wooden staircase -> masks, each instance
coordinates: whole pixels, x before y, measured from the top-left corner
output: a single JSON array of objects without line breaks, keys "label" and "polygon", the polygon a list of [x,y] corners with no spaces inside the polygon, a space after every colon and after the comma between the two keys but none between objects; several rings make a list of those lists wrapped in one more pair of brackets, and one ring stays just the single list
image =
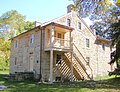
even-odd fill
[{"label": "wooden staircase", "polygon": [[[61,76],[62,78],[62,80],[67,80],[65,79],[70,80],[71,80],[71,72],[70,65],[71,63],[70,62],[66,62],[65,58],[62,59],[64,60],[62,60],[60,65],[56,65],[53,70],[53,71],[56,77],[57,76]],[[73,80],[75,80],[76,82],[77,79],[73,74]]]},{"label": "wooden staircase", "polygon": [[[64,53],[63,57],[62,55],[62,60],[60,66],[58,63],[58,65],[54,67],[54,73],[57,75],[55,76],[60,76],[63,78],[61,79],[66,79],[71,80],[71,61],[73,64],[73,79],[74,81],[79,80],[91,80],[92,78],[92,70],[90,66],[85,64],[87,64],[87,63],[86,59],[84,57],[80,52],[74,44],[73,46],[73,51],[75,51],[71,53],[73,54],[69,53]],[[71,54],[72,56],[72,62],[71,59]],[[88,71],[89,69],[89,73]]]},{"label": "wooden staircase", "polygon": [[[75,54],[73,54],[73,60],[72,58],[73,66],[73,73],[75,77],[79,80],[90,80],[91,79],[87,73],[86,71],[87,69],[82,65],[80,61],[78,61],[78,57],[75,57]],[[66,62],[70,62],[71,65],[71,59],[70,61],[71,57],[71,54],[69,53],[65,53],[65,55],[68,60],[66,60]]]}]

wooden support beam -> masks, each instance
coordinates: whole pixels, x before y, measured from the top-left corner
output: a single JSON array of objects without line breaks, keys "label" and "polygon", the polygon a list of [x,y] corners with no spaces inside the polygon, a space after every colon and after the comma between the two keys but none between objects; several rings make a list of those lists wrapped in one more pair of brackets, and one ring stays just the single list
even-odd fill
[{"label": "wooden support beam", "polygon": [[71,35],[71,31],[70,34],[70,43],[71,55],[71,80],[73,83],[73,58],[72,60],[73,56],[73,39]]},{"label": "wooden support beam", "polygon": [[50,83],[54,82],[53,81],[53,49],[52,46],[53,48],[54,36],[54,29],[52,23],[50,26]]}]

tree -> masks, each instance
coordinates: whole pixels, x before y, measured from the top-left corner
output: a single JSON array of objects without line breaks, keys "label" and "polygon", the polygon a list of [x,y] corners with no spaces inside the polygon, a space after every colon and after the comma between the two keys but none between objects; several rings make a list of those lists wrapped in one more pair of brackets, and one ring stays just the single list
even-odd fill
[{"label": "tree", "polygon": [[78,13],[80,16],[81,17],[89,17],[92,21],[96,21],[94,23],[94,25],[90,26],[95,29],[96,29],[98,35],[108,39],[112,41],[112,47],[113,45],[116,49],[115,51],[111,53],[111,59],[112,59],[110,63],[111,64],[115,62],[117,63],[117,68],[119,69],[115,70],[115,74],[119,72],[120,75],[120,0],[72,0],[74,3],[74,8]]},{"label": "tree", "polygon": [[112,41],[112,45],[116,47],[116,50],[110,55],[112,55],[111,58],[112,59],[110,63],[111,64],[115,62],[116,60],[117,66],[119,69],[120,67],[120,59],[119,61],[120,57],[120,19],[118,22],[114,23],[113,22],[109,28],[109,31],[111,31],[111,34],[110,34]]},{"label": "tree", "polygon": [[110,34],[112,41],[112,46],[113,46],[117,49],[111,53],[111,59],[110,64],[113,64],[115,61],[117,65],[117,69],[116,69],[112,72],[109,73],[109,75],[114,75],[112,74],[116,75],[120,75],[120,19],[118,22],[112,23],[108,30],[111,31]]},{"label": "tree", "polygon": [[[24,16],[16,11],[17,10],[13,10],[9,11],[5,13],[0,16],[0,65],[4,65],[8,65],[9,61],[8,63],[9,60],[10,54],[10,41],[9,39],[26,31],[34,27],[34,23],[29,21],[25,21],[25,16]],[[6,64],[5,63],[6,61]]]},{"label": "tree", "polygon": [[[79,17],[89,17],[91,21],[92,20],[94,23],[94,25],[92,25],[92,28],[96,29],[98,34],[99,35],[105,37],[107,37],[105,36],[109,34],[106,31],[106,30],[110,25],[111,23],[116,21],[117,18],[116,17],[120,15],[120,0],[117,0],[115,3],[115,0],[72,0],[74,3],[74,9],[79,13],[77,14],[81,16]],[[99,31],[98,29],[99,27]]]},{"label": "tree", "polygon": [[5,13],[1,16],[0,17],[0,29],[4,31],[5,32],[9,33],[9,36],[12,37],[16,35],[20,34],[34,27],[34,23],[32,22],[27,21],[26,23],[25,18],[26,17],[22,15],[15,10],[10,10],[12,11],[9,11]]}]

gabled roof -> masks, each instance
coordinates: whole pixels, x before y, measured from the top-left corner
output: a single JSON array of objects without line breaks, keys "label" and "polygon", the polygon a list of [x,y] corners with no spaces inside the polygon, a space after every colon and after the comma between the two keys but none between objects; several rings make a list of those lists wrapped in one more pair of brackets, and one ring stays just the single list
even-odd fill
[{"label": "gabled roof", "polygon": [[64,28],[69,30],[73,30],[74,28],[64,25],[58,23],[52,22],[48,24],[47,24],[41,27],[45,27],[52,24],[52,25]]},{"label": "gabled roof", "polygon": [[73,29],[73,28],[68,26],[57,23],[53,22],[49,22],[51,23],[47,23],[46,25],[40,26],[40,25],[29,30],[18,35],[10,39],[11,40],[22,35],[31,31],[39,28],[39,29],[42,28],[46,27],[47,26],[52,24],[52,25],[64,28],[72,31]]},{"label": "gabled roof", "polygon": [[70,15],[72,12],[65,14],[61,16],[50,20],[50,21],[45,22],[40,26],[43,26],[55,21],[63,17]]},{"label": "gabled roof", "polygon": [[31,31],[41,27],[40,25],[38,26],[33,28],[29,30],[18,35],[10,39],[11,40],[20,36]]},{"label": "gabled roof", "polygon": [[107,39],[103,38],[99,36],[96,36],[96,40],[103,41],[104,42],[111,43],[111,41]]},{"label": "gabled roof", "polygon": [[[74,12],[75,14],[75,11],[72,11],[68,13],[57,18],[56,18],[44,23],[43,24],[42,26],[46,25],[57,20],[58,20],[63,17],[70,15]],[[96,36],[93,32],[91,28],[89,27],[88,26],[84,20],[79,16],[76,14],[76,15],[82,22],[89,30],[92,34],[96,37]]]}]

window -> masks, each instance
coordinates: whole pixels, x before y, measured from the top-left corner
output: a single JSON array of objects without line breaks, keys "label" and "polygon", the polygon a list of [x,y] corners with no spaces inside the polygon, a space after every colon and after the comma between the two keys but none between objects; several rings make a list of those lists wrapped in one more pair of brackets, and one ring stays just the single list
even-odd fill
[{"label": "window", "polygon": [[62,61],[61,57],[62,56],[57,54],[56,59],[56,65],[61,64],[61,59]]},{"label": "window", "polygon": [[89,39],[86,39],[86,47],[90,48],[89,47]]},{"label": "window", "polygon": [[16,66],[17,62],[17,58],[15,57],[14,65],[15,64]]},{"label": "window", "polygon": [[82,23],[78,22],[78,29],[81,29],[81,24]]},{"label": "window", "polygon": [[61,38],[61,33],[58,33],[58,38]]},{"label": "window", "polygon": [[105,50],[105,45],[106,44],[102,43],[102,49]]},{"label": "window", "polygon": [[110,46],[110,50],[112,53],[112,46]]},{"label": "window", "polygon": [[67,19],[67,25],[70,26],[71,26],[71,20],[69,19]]},{"label": "window", "polygon": [[38,59],[36,62],[37,63],[39,63]]},{"label": "window", "polygon": [[30,34],[30,43],[34,43],[34,34]]},{"label": "window", "polygon": [[18,41],[16,40],[14,44],[14,47],[17,48],[18,46]]},{"label": "window", "polygon": [[90,59],[90,57],[86,57],[87,63],[87,65],[89,65]]}]

